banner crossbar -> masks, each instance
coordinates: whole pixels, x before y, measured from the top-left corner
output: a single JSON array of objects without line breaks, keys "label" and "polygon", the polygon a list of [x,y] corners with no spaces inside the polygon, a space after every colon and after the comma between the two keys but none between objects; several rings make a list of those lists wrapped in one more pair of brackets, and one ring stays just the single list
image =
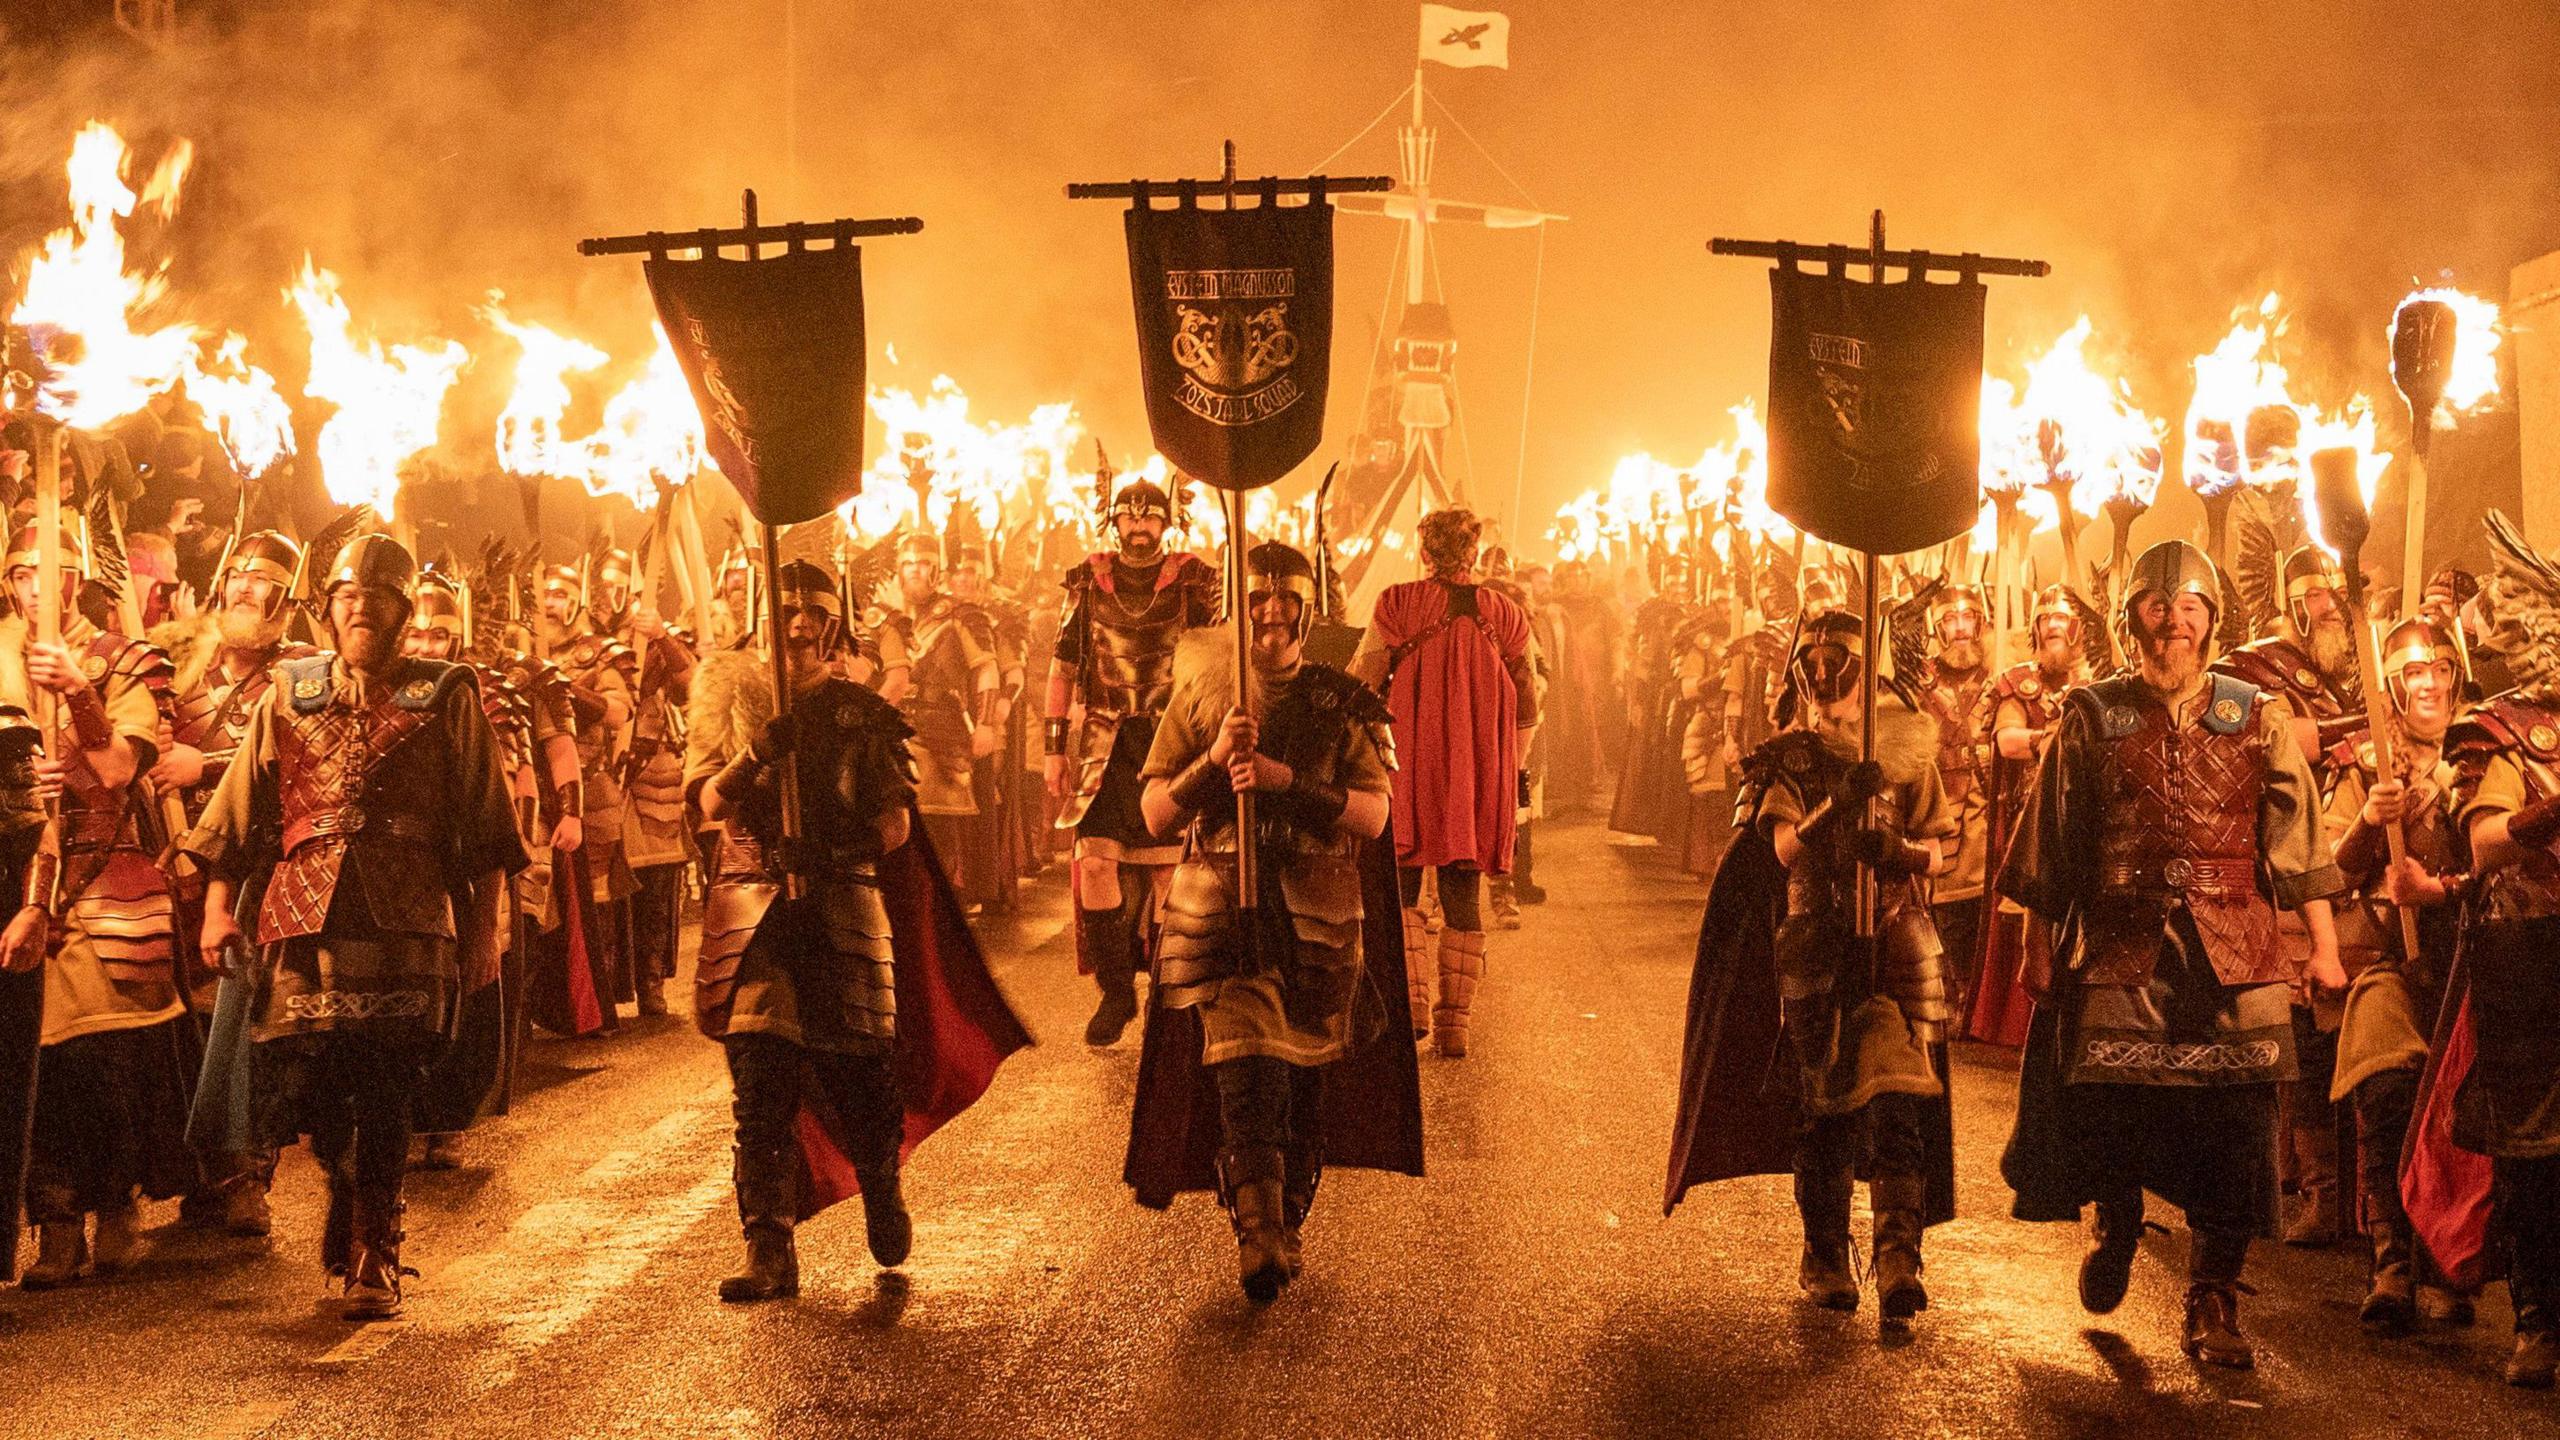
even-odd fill
[{"label": "banner crossbar", "polygon": [[709,256],[722,247],[782,244],[792,251],[801,251],[822,240],[841,247],[857,239],[920,233],[925,225],[919,217],[841,219],[824,222],[795,222],[676,232],[656,231],[579,240],[577,253],[589,257],[635,254],[663,255],[682,250],[693,250]]},{"label": "banner crossbar", "polygon": [[1923,250],[1878,250],[1872,246],[1748,240],[1717,237],[1707,242],[1710,254],[1770,260],[1793,266],[1799,263],[1821,264],[1840,271],[1854,264],[1906,269],[1915,275],[1932,274],[1994,275],[2036,278],[2050,274],[2050,263],[2040,260],[1970,254],[1945,255]]}]

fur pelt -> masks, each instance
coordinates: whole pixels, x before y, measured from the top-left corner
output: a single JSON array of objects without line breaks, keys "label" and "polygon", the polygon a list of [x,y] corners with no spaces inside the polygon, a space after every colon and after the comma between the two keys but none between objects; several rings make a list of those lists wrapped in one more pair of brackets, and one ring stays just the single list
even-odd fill
[{"label": "fur pelt", "polygon": [[688,778],[698,775],[703,767],[715,766],[738,754],[775,714],[769,663],[759,651],[716,650],[701,657],[692,679],[687,709]]},{"label": "fur pelt", "polygon": [[167,654],[174,667],[173,694],[183,697],[192,693],[218,658],[222,648],[218,623],[211,615],[200,615],[192,619],[173,619],[149,628],[145,641]]},{"label": "fur pelt", "polygon": [[[1876,739],[1875,758],[1889,780],[1897,784],[1915,782],[1927,768],[1935,765],[1939,754],[1940,723],[1933,715],[1915,709],[1889,688],[1878,695],[1876,710]],[[1859,748],[1851,732],[1827,732],[1821,736],[1825,745],[1843,758],[1856,761]]]},{"label": "fur pelt", "polygon": [[2491,509],[2485,518],[2496,568],[2483,580],[2478,598],[2490,626],[2482,643],[2505,659],[2521,691],[2536,699],[2560,695],[2560,568],[2538,553],[2504,514]]}]

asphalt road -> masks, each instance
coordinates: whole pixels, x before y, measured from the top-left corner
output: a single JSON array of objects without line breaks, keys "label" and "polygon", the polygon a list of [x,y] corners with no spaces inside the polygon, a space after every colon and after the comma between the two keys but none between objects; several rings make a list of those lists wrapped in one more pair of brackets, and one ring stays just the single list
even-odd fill
[{"label": "asphalt road", "polygon": [[1136,1208],[1117,1179],[1137,1058],[1134,1037],[1106,1052],[1079,1042],[1090,991],[1072,973],[1058,885],[1028,890],[1025,917],[984,931],[1014,1001],[1048,1043],[1011,1060],[985,1101],[922,1148],[908,1171],[916,1254],[900,1275],[880,1275],[864,1256],[858,1206],[836,1209],[800,1232],[805,1291],[797,1302],[726,1308],[712,1289],[739,1257],[729,1197],[725,1083],[716,1049],[677,1017],[607,1041],[539,1044],[529,1099],[466,1138],[464,1169],[414,1177],[407,1260],[422,1270],[403,1321],[350,1328],[320,1299],[318,1178],[304,1155],[287,1156],[270,1244],[179,1232],[171,1205],[150,1208],[150,1251],[135,1274],[47,1295],[0,1290],[0,1436],[83,1436],[1556,1435],[1969,1435],[2500,1436],[2560,1433],[2560,1402],[2500,1385],[2506,1305],[2493,1290],[2475,1330],[2376,1342],[2354,1324],[2364,1267],[2354,1254],[2260,1251],[2243,1320],[2263,1350],[2254,1374],[2199,1373],[2176,1348],[2183,1239],[2151,1238],[2124,1308],[2095,1322],[2072,1299],[2077,1231],[2011,1222],[1994,1169],[2012,1089],[1996,1052],[1963,1057],[1957,1105],[1963,1218],[1930,1234],[1931,1308],[1904,1340],[1880,1339],[1873,1315],[1816,1312],[1795,1299],[1795,1226],[1782,1179],[1702,1189],[1669,1221],[1659,1206],[1688,965],[1704,887],[1584,826],[1558,829],[1540,847],[1553,901],[1495,940],[1470,1060],[1424,1063],[1430,1178],[1332,1174],[1307,1232],[1309,1272],[1268,1310],[1242,1300],[1224,1217],[1201,1197],[1161,1215]]}]

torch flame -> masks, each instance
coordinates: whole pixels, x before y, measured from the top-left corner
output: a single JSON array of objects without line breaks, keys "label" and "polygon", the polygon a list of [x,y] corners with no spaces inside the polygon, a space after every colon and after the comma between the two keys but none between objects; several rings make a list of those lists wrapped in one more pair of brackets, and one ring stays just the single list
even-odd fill
[{"label": "torch flame", "polygon": [[496,449],[501,469],[512,475],[573,476],[583,472],[583,459],[564,438],[562,424],[572,399],[567,376],[603,367],[609,357],[594,346],[536,324],[514,321],[505,310],[503,294],[493,290],[479,313],[486,322],[515,341],[520,349],[511,392],[496,424]]},{"label": "torch flame", "polygon": [[2395,309],[2395,330],[2399,309],[2420,301],[2441,301],[2453,310],[2456,324],[2454,353],[2444,393],[2430,422],[2438,429],[2451,429],[2459,415],[2475,412],[2499,398],[2500,388],[2496,355],[2503,342],[2500,308],[2494,303],[2451,288],[2413,290]]},{"label": "torch flame", "polygon": [[394,516],[403,464],[435,445],[442,402],[469,356],[457,342],[384,347],[373,338],[356,339],[350,309],[340,294],[337,277],[306,258],[301,276],[287,296],[304,318],[312,342],[307,393],[339,407],[318,434],[318,451],[327,491],[339,505],[369,504],[388,523]]},{"label": "torch flame", "polygon": [[[36,398],[39,409],[73,426],[93,429],[139,410],[154,396],[172,388],[195,366],[196,327],[180,322],[137,333],[131,320],[164,297],[166,264],[146,275],[126,273],[124,240],[117,222],[131,215],[139,198],[123,179],[131,153],[117,131],[93,121],[76,136],[68,166],[72,223],[48,236],[28,266],[25,288],[10,318],[28,331],[48,370]],[[149,185],[155,205],[171,207],[185,166],[183,144],[157,169]]]}]

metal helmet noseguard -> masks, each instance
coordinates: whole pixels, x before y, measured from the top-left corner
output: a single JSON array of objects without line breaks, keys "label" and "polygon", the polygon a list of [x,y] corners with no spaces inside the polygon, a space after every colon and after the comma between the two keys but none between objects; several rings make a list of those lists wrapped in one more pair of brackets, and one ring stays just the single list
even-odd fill
[{"label": "metal helmet noseguard", "polygon": [[823,620],[820,642],[823,649],[833,650],[842,638],[844,631],[844,604],[836,578],[824,567],[810,560],[799,559],[787,562],[780,567],[776,582],[777,599],[785,612],[804,611],[819,616]]},{"label": "metal helmet noseguard", "polygon": [[2218,624],[2221,611],[2220,574],[2205,552],[2188,541],[2173,539],[2155,543],[2137,556],[2128,577],[2119,622],[2131,633],[2136,606],[2143,596],[2156,593],[2173,598],[2180,594],[2197,594],[2206,600]]},{"label": "metal helmet noseguard", "polygon": [[376,532],[356,536],[341,549],[329,571],[322,594],[333,593],[338,586],[351,584],[363,588],[387,588],[408,598],[418,570],[415,561],[408,550],[389,535]]},{"label": "metal helmet noseguard", "polygon": [[227,580],[233,573],[270,581],[281,593],[289,591],[302,563],[302,547],[288,536],[266,529],[241,538],[231,552],[221,580]]},{"label": "metal helmet noseguard", "polygon": [[1277,593],[1292,596],[1300,602],[1295,625],[1296,637],[1303,641],[1318,610],[1317,580],[1312,564],[1302,552],[1279,540],[1267,540],[1246,551],[1247,606],[1258,596]]},{"label": "metal helmet noseguard", "polygon": [[1866,639],[1862,618],[1845,610],[1833,610],[1804,618],[1788,663],[1788,683],[1806,700],[1818,705],[1833,703],[1854,692],[1863,674]]},{"label": "metal helmet noseguard", "polygon": [[2082,643],[2084,623],[2082,612],[2067,586],[2058,583],[2042,588],[2035,596],[2030,619],[2030,636],[2034,635],[2046,620],[2058,619],[2068,622],[2070,638],[2074,644]]},{"label": "metal helmet noseguard", "polygon": [[1988,626],[1987,608],[1980,588],[1969,584],[1951,584],[1942,587],[1931,596],[1928,607],[1929,622],[1933,632],[1940,631],[1945,620],[1955,615],[1969,613],[1975,618],[1978,630]]},{"label": "metal helmet noseguard", "polygon": [[411,629],[442,631],[451,636],[457,651],[468,643],[470,606],[468,592],[454,576],[440,570],[430,569],[419,573],[412,589]]},{"label": "metal helmet noseguard", "polygon": [[[2,570],[41,567],[40,550],[35,526],[31,524],[19,528],[14,534]],[[61,562],[64,569],[86,574],[88,569],[83,534],[77,525],[66,525],[60,528]]]},{"label": "metal helmet noseguard", "polygon": [[2310,627],[2302,607],[2307,596],[2318,591],[2338,592],[2345,588],[2343,572],[2336,558],[2318,545],[2306,544],[2296,548],[2285,557],[2280,572],[2282,596],[2287,616],[2298,630],[2307,631]]}]

